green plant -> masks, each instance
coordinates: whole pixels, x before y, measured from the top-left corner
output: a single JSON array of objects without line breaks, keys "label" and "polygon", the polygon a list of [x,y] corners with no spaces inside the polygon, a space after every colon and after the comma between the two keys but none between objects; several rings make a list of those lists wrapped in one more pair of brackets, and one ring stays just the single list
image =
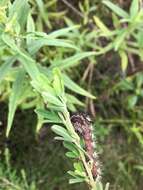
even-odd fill
[{"label": "green plant", "polygon": [[[82,160],[74,165],[75,171],[68,172],[75,178],[70,180],[70,183],[82,182],[85,181],[91,189],[102,189],[102,186],[96,187],[96,183],[93,178],[90,164],[86,162],[85,156],[85,152],[81,145],[80,140],[71,123],[68,108],[74,111],[75,109],[74,104],[83,106],[83,103],[70,94],[65,93],[64,86],[81,95],[91,98],[95,98],[95,97],[74,83],[63,70],[75,65],[79,61],[84,58],[95,55],[95,52],[83,52],[69,40],[66,39],[66,35],[78,26],[74,26],[55,31],[49,34],[35,30],[34,20],[33,20],[29,4],[27,0],[24,1],[16,0],[12,3],[6,0],[3,0],[0,5],[3,11],[1,15],[0,32],[0,42],[2,58],[1,59],[2,64],[0,68],[1,80],[1,85],[3,96],[0,98],[3,100],[9,97],[9,104],[8,121],[6,135],[8,137],[11,129],[17,106],[21,106],[23,109],[35,107],[39,110],[44,109],[45,105],[48,109],[45,114],[46,114],[48,118],[44,119],[42,114],[38,114],[37,133],[45,121],[46,122],[62,123],[66,128],[54,125],[52,129],[61,136],[57,139],[63,140],[69,143],[69,146],[74,146],[78,153],[77,157]],[[69,53],[75,54],[64,59],[56,58],[49,63],[49,67],[44,67],[44,65],[36,60],[36,53],[46,46],[59,47],[62,49],[62,58],[64,53],[64,48],[68,48],[70,49]],[[45,22],[45,19],[42,1],[37,1],[39,7],[42,13]],[[73,149],[70,155],[74,154]],[[65,35],[65,39],[61,38]],[[61,75],[60,69],[62,73]],[[106,188],[107,190],[108,184]]]},{"label": "green plant", "polygon": [[[113,49],[114,51],[118,53],[121,59],[121,67],[123,72],[125,72],[127,68],[128,64],[128,59],[130,59],[130,64],[131,62],[131,56],[135,55],[139,56],[140,60],[142,60],[142,25],[143,11],[141,3],[141,1],[137,0],[133,0],[131,4],[129,13],[124,10],[117,5],[116,5],[109,1],[105,0],[103,2],[112,12],[113,25],[114,29],[110,29],[96,16],[95,15],[94,20],[99,29],[97,37],[105,37],[108,41],[107,45],[101,50],[101,48],[98,49],[101,51],[105,51],[107,52]],[[131,66],[134,67],[134,65]]]},{"label": "green plant", "polygon": [[[48,111],[40,110],[38,108],[37,113],[41,115],[44,122],[57,123],[61,123],[66,127],[64,127],[57,125],[52,125],[52,130],[60,136],[54,138],[57,140],[61,140],[64,141],[64,146],[69,150],[66,154],[67,156],[71,158],[75,158],[80,161],[74,163],[74,171],[70,171],[68,172],[73,178],[68,182],[72,183],[85,182],[89,185],[90,189],[94,190],[98,189],[102,189],[104,188],[100,185],[96,185],[100,182],[94,180],[93,175],[91,171],[92,166],[90,165],[91,163],[86,161],[86,152],[83,148],[79,137],[75,131],[75,130],[71,122],[69,113],[66,104],[67,100],[65,95],[63,82],[62,77],[60,72],[56,67],[53,71],[53,80],[51,81],[51,85],[47,88],[43,91],[39,85],[38,83],[33,82],[32,84],[37,91],[43,96],[44,100],[44,101],[47,105]],[[47,85],[44,80],[43,82],[43,86]],[[108,188],[108,184],[107,183],[106,189]],[[55,93],[54,97],[53,93]]]},{"label": "green plant", "polygon": [[[23,1],[17,0],[13,1],[7,0],[1,0],[0,6],[0,102],[5,102],[9,106],[8,119],[7,135],[10,141],[15,134],[18,135],[19,149],[12,152],[17,158],[15,162],[16,167],[22,168],[19,161],[29,159],[30,155],[27,156],[27,151],[20,154],[22,138],[32,140],[33,134],[28,132],[21,135],[22,127],[18,127],[21,123],[15,115],[16,109],[21,115],[21,110],[31,109],[36,110],[37,116],[36,136],[43,125],[47,125],[58,124],[51,129],[59,134],[58,138],[64,140],[64,146],[68,149],[67,157],[73,157],[74,171],[70,171],[72,180],[69,182],[90,181],[81,160],[75,157],[80,157],[78,149],[74,143],[65,141],[62,137],[65,128],[67,137],[74,139],[71,135],[69,128],[69,124],[65,123],[65,118],[70,122],[69,112],[79,110],[87,110],[94,115],[96,109],[96,117],[93,126],[98,140],[99,138],[99,152],[101,152],[101,159],[103,163],[104,181],[111,181],[111,188],[116,189],[142,189],[142,155],[141,151],[143,142],[142,135],[142,69],[142,0],[125,1],[115,0],[111,1],[89,0],[80,1],[34,0]],[[52,152],[53,146],[49,143],[45,149],[50,149],[50,155],[42,153],[46,155],[38,169],[36,162],[32,163],[33,174],[31,178],[27,162],[24,167],[28,182],[36,178],[36,187],[40,187],[41,183],[44,190],[48,187],[52,190],[58,186],[63,189],[67,189],[66,180],[63,175],[64,170],[56,174],[58,170],[59,156],[64,154],[63,148],[56,156],[55,161],[57,165],[52,167],[52,171],[48,172],[48,161],[52,159],[57,149]],[[63,100],[59,97],[56,84],[58,84],[56,78],[60,78],[64,87]],[[36,123],[32,118],[30,124],[25,123],[27,128],[31,130],[32,124]],[[79,138],[81,144],[82,152],[86,158],[86,153],[84,147],[81,142],[83,138]],[[1,118],[0,126],[5,127],[5,119]],[[13,120],[16,122],[15,128],[11,131]],[[21,173],[18,173],[16,177],[21,179]],[[32,116],[29,114],[24,120],[27,120]],[[96,188],[102,188],[100,184],[96,184]],[[91,92],[96,95],[96,101],[94,96],[88,92]],[[82,85],[87,91],[76,84]],[[9,175],[14,173],[12,168]],[[82,186],[81,183],[74,188]],[[66,113],[62,110],[66,107]],[[68,168],[68,160],[65,168]],[[72,189],[73,185],[67,188]],[[67,116],[63,117],[63,112]],[[5,175],[3,170],[2,175]],[[11,180],[15,184],[14,180]]]},{"label": "green plant", "polygon": [[21,170],[20,177],[17,173],[17,171],[12,169],[10,162],[10,154],[8,148],[5,149],[4,157],[4,161],[2,165],[2,158],[0,161],[1,161],[0,166],[0,188],[3,190],[10,190],[8,189],[15,190],[36,190],[36,186],[34,181],[30,184],[28,183],[25,172],[24,170]]},{"label": "green plant", "polygon": [[[26,0],[21,4],[21,1],[17,0],[12,4],[7,1],[1,1],[1,8],[3,11],[1,17],[0,31],[0,35],[1,55],[3,55],[1,59],[0,76],[1,74],[1,87],[2,95],[1,100],[5,100],[9,96],[9,104],[8,123],[6,135],[8,136],[9,132],[11,128],[15,112],[18,105],[25,109],[35,107],[43,107],[43,102],[40,96],[34,91],[33,91],[30,83],[31,79],[36,82],[42,87],[42,80],[50,80],[51,76],[51,72],[54,67],[58,67],[62,69],[68,68],[74,65],[75,63],[84,58],[96,54],[93,52],[82,52],[70,41],[65,39],[61,39],[61,37],[66,35],[68,32],[72,31],[75,26],[63,29],[47,34],[43,32],[35,31],[34,21],[31,15],[29,4]],[[45,67],[42,63],[38,63],[35,59],[37,51],[38,51],[45,46],[53,46],[64,48],[68,48],[75,52],[75,54],[63,60],[58,59],[58,61],[51,61],[49,67]],[[93,97],[92,95],[80,87],[69,78],[67,74],[63,73],[64,81],[66,87],[75,92],[84,96]],[[70,109],[75,110],[74,104],[82,106],[84,104],[73,96],[67,93],[68,99],[69,100],[68,104]],[[37,130],[41,127],[41,122],[40,118],[38,118]],[[21,17],[24,13],[26,18]],[[25,26],[28,29],[25,32]],[[43,87],[46,88],[47,86]]]}]

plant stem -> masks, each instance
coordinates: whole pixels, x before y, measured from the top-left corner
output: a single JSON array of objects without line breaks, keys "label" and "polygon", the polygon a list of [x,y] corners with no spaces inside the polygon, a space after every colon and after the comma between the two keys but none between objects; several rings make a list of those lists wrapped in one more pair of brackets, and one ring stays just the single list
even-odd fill
[{"label": "plant stem", "polygon": [[85,155],[82,150],[81,144],[80,143],[80,139],[78,135],[75,131],[73,126],[71,122],[69,113],[67,109],[65,109],[64,113],[63,113],[66,120],[65,119],[65,124],[67,128],[67,129],[70,133],[71,135],[75,140],[75,142],[74,142],[78,149],[80,156],[81,159],[83,164],[86,171],[86,173],[88,176],[88,181],[89,179],[88,183],[92,190],[96,190],[96,184],[92,174],[91,168],[89,166],[86,161]]}]

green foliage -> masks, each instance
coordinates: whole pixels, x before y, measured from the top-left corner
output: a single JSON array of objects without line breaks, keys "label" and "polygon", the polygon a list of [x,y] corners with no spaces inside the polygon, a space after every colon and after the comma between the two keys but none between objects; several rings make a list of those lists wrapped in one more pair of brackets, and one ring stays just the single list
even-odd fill
[{"label": "green foliage", "polygon": [[[50,1],[42,0],[17,0],[13,1],[7,0],[2,0],[0,3],[0,101],[8,104],[7,125],[6,136],[11,137],[11,130],[14,120],[17,120],[15,116],[17,109],[23,110],[30,109],[35,110],[37,118],[36,131],[37,135],[44,124],[54,124],[52,130],[58,135],[54,139],[62,141],[64,146],[67,150],[65,154],[67,158],[73,160],[73,171],[69,171],[71,184],[75,183],[84,182],[89,183],[90,180],[81,158],[85,153],[81,144],[77,141],[79,137],[74,133],[70,120],[69,111],[85,110],[88,106],[89,111],[94,115],[94,107],[98,108],[94,125],[97,138],[99,139],[99,150],[102,154],[103,165],[104,181],[111,181],[111,189],[140,189],[140,181],[143,174],[142,148],[143,143],[142,132],[142,124],[143,78],[141,73],[143,56],[143,45],[142,24],[143,14],[142,1],[134,0],[129,2],[116,0],[110,1],[106,0],[102,1],[97,0],[71,1],[68,5],[65,1],[49,0]],[[11,188],[31,189],[35,190],[37,187],[34,182],[29,186],[25,177],[26,173],[22,171],[19,175],[15,170],[9,169],[1,164],[1,181],[4,188],[8,190]],[[108,189],[108,183],[104,189],[102,184],[96,184],[96,190]],[[46,167],[41,172],[40,181],[48,171]],[[49,185],[51,189],[56,188]],[[19,134],[21,129],[18,127]],[[49,159],[53,158],[50,154]],[[58,155],[56,162],[58,163]]]},{"label": "green foliage", "polygon": [[[9,106],[8,123],[6,135],[8,136],[11,128],[15,112],[18,105],[23,107],[30,108],[34,107],[40,104],[41,100],[39,96],[35,91],[31,92],[30,84],[38,91],[41,92],[43,97],[49,98],[49,103],[55,102],[59,104],[59,108],[61,106],[60,102],[56,97],[60,90],[58,87],[58,78],[55,78],[53,84],[55,88],[55,92],[48,83],[50,83],[53,68],[58,67],[60,68],[61,62],[64,67],[62,69],[68,68],[74,65],[82,59],[89,56],[94,55],[94,52],[87,52],[83,53],[75,52],[75,50],[79,50],[70,40],[62,39],[60,38],[66,35],[70,32],[77,27],[70,27],[53,32],[48,34],[41,32],[35,30],[34,22],[32,17],[28,3],[26,0],[22,2],[17,0],[12,3],[14,4],[8,5],[6,1],[3,5],[5,15],[3,15],[0,27],[1,34],[0,35],[0,40],[2,48],[1,52],[3,55],[2,62],[2,66],[0,67],[1,77],[1,86],[5,81],[9,84],[14,83],[12,88],[9,89],[11,96],[10,95]],[[52,62],[50,67],[46,68],[41,63],[37,63],[35,59],[36,53],[46,46],[51,46],[56,47],[73,49],[75,55],[71,57],[64,60],[59,60],[60,64]],[[64,82],[61,86],[65,85],[75,92],[81,94],[84,96],[94,97],[84,90],[76,84],[65,74],[65,78]],[[81,105],[80,101],[72,98],[71,103],[69,100],[70,107],[68,108],[74,109],[74,104]],[[41,12],[43,12],[42,17],[45,18],[44,13],[44,7],[41,1],[36,1],[39,7]],[[27,91],[22,98],[22,101],[20,101],[20,97],[23,92],[23,87],[24,83],[27,83]],[[29,103],[29,107],[25,106],[25,104],[28,99],[32,99]],[[21,70],[29,75],[29,77],[25,77],[21,72]],[[46,93],[44,89],[53,91],[52,94]],[[24,30],[26,23],[27,25],[27,31]],[[76,88],[72,89],[71,85]],[[54,74],[58,71],[54,70]],[[9,53],[5,54],[6,50]],[[2,90],[7,91],[7,88]],[[16,61],[19,63],[15,65]],[[23,14],[25,15],[23,20]],[[5,19],[5,22],[2,21]],[[47,83],[44,82],[47,81]]]},{"label": "green foliage", "polygon": [[108,51],[112,49],[113,49],[118,52],[121,58],[121,66],[123,73],[127,69],[128,61],[128,54],[134,54],[139,56],[142,61],[142,47],[141,43],[142,39],[141,37],[142,29],[142,25],[143,11],[141,6],[139,6],[139,1],[137,0],[133,0],[131,4],[129,14],[118,6],[109,1],[104,0],[103,3],[113,12],[112,16],[114,28],[114,30],[109,30],[98,17],[94,17],[95,22],[97,26],[98,26],[100,30],[99,35],[100,36],[104,37],[110,41],[103,49],[107,49],[107,47],[111,47]]},{"label": "green foliage", "polygon": [[[70,116],[68,111],[67,109],[66,102],[67,102],[64,90],[63,82],[61,73],[59,69],[55,68],[53,72],[53,78],[49,84],[51,88],[50,89],[46,88],[40,91],[39,86],[39,84],[34,83],[34,88],[42,94],[45,103],[47,103],[48,112],[44,111],[43,112],[39,112],[43,118],[48,115],[48,116],[49,121],[55,123],[55,119],[54,121],[55,116],[52,114],[49,115],[48,114],[50,110],[55,110],[55,112],[58,117],[58,114],[61,121],[58,123],[61,123],[65,126],[63,127],[59,125],[54,125],[53,124],[52,129],[58,136],[54,139],[59,140],[64,142],[64,146],[69,150],[66,154],[67,157],[76,159],[80,160],[78,162],[74,162],[73,167],[74,165],[74,171],[70,171],[68,172],[72,177],[69,181],[70,184],[76,183],[85,182],[89,185],[89,188],[94,190],[98,189],[102,190],[103,188],[101,184],[100,184],[98,188],[96,184],[97,183],[94,179],[92,175],[90,164],[87,162],[85,157],[86,153],[81,144],[80,138],[79,137],[75,131],[70,120]],[[46,81],[43,81],[43,87],[46,86]],[[42,91],[45,90],[44,92]]]},{"label": "green foliage", "polygon": [[10,190],[8,189],[13,190],[36,190],[36,187],[34,181],[29,185],[27,180],[26,175],[24,170],[21,170],[20,178],[19,175],[18,176],[17,171],[12,169],[11,167],[10,160],[10,154],[8,149],[6,147],[5,152],[5,159],[4,157],[5,162],[4,164],[0,164],[0,186],[2,190]]}]

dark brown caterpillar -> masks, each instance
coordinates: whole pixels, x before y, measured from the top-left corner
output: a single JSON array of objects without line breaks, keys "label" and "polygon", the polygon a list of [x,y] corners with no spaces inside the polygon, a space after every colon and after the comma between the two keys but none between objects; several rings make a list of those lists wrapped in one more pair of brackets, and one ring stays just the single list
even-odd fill
[{"label": "dark brown caterpillar", "polygon": [[85,145],[85,151],[87,152],[88,156],[87,161],[91,161],[92,163],[92,172],[93,176],[96,180],[100,180],[101,176],[101,171],[99,165],[97,154],[95,151],[95,144],[93,132],[91,121],[90,117],[86,114],[84,113],[77,113],[71,116],[71,121],[74,127],[76,132],[83,138]]}]

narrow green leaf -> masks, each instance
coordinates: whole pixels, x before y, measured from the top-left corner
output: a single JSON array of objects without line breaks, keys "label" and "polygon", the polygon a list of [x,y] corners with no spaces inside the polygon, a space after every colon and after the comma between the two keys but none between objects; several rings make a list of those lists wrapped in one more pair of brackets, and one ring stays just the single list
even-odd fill
[{"label": "narrow green leaf", "polygon": [[54,80],[53,81],[53,86],[57,96],[63,96],[64,90],[64,86],[61,73],[59,69],[58,68],[54,68],[53,71]]},{"label": "narrow green leaf", "polygon": [[27,20],[27,32],[29,33],[30,32],[34,32],[35,30],[35,26],[34,21],[30,13],[29,14]]},{"label": "narrow green leaf", "polygon": [[71,26],[66,28],[60,29],[50,33],[50,34],[47,35],[51,38],[55,38],[67,35],[68,33],[76,28],[79,28],[79,26],[75,25],[76,26]]},{"label": "narrow green leaf", "polygon": [[67,102],[67,106],[69,110],[69,111],[73,112],[73,113],[77,111],[77,110],[74,104],[68,102],[68,99]]},{"label": "narrow green leaf", "polygon": [[63,143],[64,147],[71,151],[77,151],[76,146],[74,144],[70,143],[64,143],[66,142]]},{"label": "narrow green leaf", "polygon": [[84,182],[86,180],[83,178],[74,178],[76,179],[71,179],[69,180],[69,184],[72,184]]},{"label": "narrow green leaf", "polygon": [[96,24],[104,34],[109,35],[111,34],[111,32],[108,28],[108,26],[107,28],[105,24],[104,26],[104,24],[98,17],[94,16],[94,20]]},{"label": "narrow green leaf", "polygon": [[9,105],[8,120],[7,128],[6,132],[6,136],[8,137],[11,129],[14,116],[18,103],[21,93],[21,90],[22,88],[25,75],[25,72],[23,70],[19,70],[19,73],[18,71],[16,79],[13,85],[11,95],[9,101]]},{"label": "narrow green leaf", "polygon": [[116,51],[121,48],[123,47],[121,46],[125,43],[125,39],[128,33],[127,34],[127,30],[123,29],[124,30],[119,31],[119,33],[117,37],[116,38],[113,43],[114,43],[114,47],[115,51]]},{"label": "narrow green leaf", "polygon": [[58,106],[52,104],[48,104],[47,107],[48,109],[58,112],[63,112],[64,111],[64,107]]},{"label": "narrow green leaf", "polygon": [[17,59],[14,57],[12,57],[8,59],[5,63],[1,65],[0,70],[0,81],[2,81],[8,72],[9,72],[12,65],[15,61]]},{"label": "narrow green leaf", "polygon": [[25,27],[24,26],[26,22],[29,10],[29,5],[27,0],[21,0],[23,1],[19,0],[15,0],[12,5],[11,7],[10,5],[9,13],[9,17],[12,18],[16,12],[17,16],[17,19],[19,23],[21,26],[21,27]]},{"label": "narrow green leaf", "polygon": [[53,112],[54,111],[49,111],[42,109],[36,109],[35,112],[40,115],[44,118],[50,121],[50,122],[57,123],[62,123],[61,119],[58,117],[57,113]]},{"label": "narrow green leaf", "polygon": [[79,158],[79,154],[77,154],[74,152],[67,152],[66,155],[67,157],[72,158]]},{"label": "narrow green leaf", "polygon": [[51,83],[47,76],[42,73],[39,73],[38,77],[37,75],[37,80],[33,80],[31,83],[34,88],[41,94],[41,92],[47,92],[53,96],[57,97],[56,96],[56,94],[52,86],[51,87]]},{"label": "narrow green leaf", "polygon": [[76,178],[77,176],[74,171],[68,171],[67,173],[73,177]]},{"label": "narrow green leaf", "polygon": [[[62,77],[64,82],[64,84],[66,87],[74,92],[76,92],[78,94],[89,97],[90,98],[96,99],[94,98],[97,98],[82,88],[73,81],[66,75],[62,73]],[[40,72],[44,73],[46,76],[50,78],[52,76],[52,72],[46,68],[42,67],[39,67]],[[74,101],[75,99],[73,100],[72,98],[69,100]],[[78,105],[77,101],[76,102]],[[81,105],[80,102],[79,104]]]},{"label": "narrow green leaf", "polygon": [[120,20],[116,14],[112,13],[112,17],[114,29],[115,28],[117,29],[121,27],[121,25]]},{"label": "narrow green leaf", "polygon": [[4,43],[14,51],[17,53],[20,53],[20,51],[16,44],[15,43],[13,39],[12,37],[11,39],[11,36],[5,33],[4,32],[1,36],[2,39]]},{"label": "narrow green leaf", "polygon": [[41,93],[45,100],[45,102],[48,102],[54,105],[61,107],[63,107],[63,104],[58,98],[47,92],[41,92]]},{"label": "narrow green leaf", "polygon": [[[42,116],[39,114],[37,114],[37,120],[36,129],[36,133],[38,133],[41,128],[42,127],[44,123],[44,119],[43,116]],[[44,103],[42,99],[42,97],[40,100],[40,97],[36,103],[36,109],[44,109]]]},{"label": "narrow green leaf", "polygon": [[63,60],[55,61],[53,62],[51,67],[56,67],[54,66],[59,67],[61,67],[59,68],[64,69],[72,67],[80,63],[79,62],[79,61],[85,58],[92,56],[96,54],[95,52],[86,52],[82,53],[78,53],[73,56],[70,57]]},{"label": "narrow green leaf", "polygon": [[22,52],[21,52],[18,58],[19,60],[24,66],[26,70],[30,76],[34,81],[37,80],[37,79],[40,74],[40,73],[37,67],[36,63],[30,56],[25,54]]},{"label": "narrow green leaf", "polygon": [[42,0],[36,0],[36,2],[39,8],[41,13],[44,12],[44,4]]},{"label": "narrow green leaf", "polygon": [[119,16],[123,18],[128,18],[129,16],[127,12],[122,9],[118,6],[112,3],[111,1],[103,0],[103,3],[110,9]]},{"label": "narrow green leaf", "polygon": [[130,15],[132,18],[138,14],[139,8],[139,0],[132,0],[132,2],[130,8]]},{"label": "narrow green leaf", "polygon": [[75,170],[76,170],[80,172],[84,172],[84,168],[81,162],[75,162],[74,165]]},{"label": "narrow green leaf", "polygon": [[[27,32],[29,33],[30,32],[34,32],[35,30],[35,26],[33,18],[32,18],[31,14],[29,14],[27,20]],[[34,40],[30,37],[29,36],[28,34],[27,36],[27,40],[26,38],[27,45],[27,49],[30,50],[30,47],[33,41]]]},{"label": "narrow green leaf", "polygon": [[54,46],[58,47],[71,48],[76,50],[80,50],[74,45],[73,45],[71,41],[63,40],[64,39],[60,39],[48,38],[50,39],[44,38],[38,38],[40,39],[33,40],[33,42],[31,44],[31,48],[29,50],[31,54],[35,54],[38,50],[44,46]]},{"label": "narrow green leaf", "polygon": [[121,59],[121,68],[123,72],[125,72],[127,68],[128,64],[128,57],[125,51],[121,51],[119,52]]},{"label": "narrow green leaf", "polygon": [[66,75],[63,74],[63,77],[65,85],[67,88],[77,93],[78,94],[85,96],[90,98],[95,99],[96,97],[92,95],[88,92],[79,86],[74,82]]},{"label": "narrow green leaf", "polygon": [[[43,0],[36,0],[36,2],[38,6],[39,10],[37,10],[41,13],[40,14],[39,20],[42,18],[44,21],[46,25],[47,26],[49,26],[47,27],[51,29],[52,27],[51,22],[49,20],[49,13],[48,13],[46,8],[45,5],[45,4]],[[46,4],[47,6],[47,3]],[[42,26],[42,23],[41,24]]]},{"label": "narrow green leaf", "polygon": [[31,78],[35,80],[40,73],[38,69],[35,61],[27,54],[21,51],[19,47],[15,44],[14,40],[8,35],[7,34],[3,34],[2,37],[3,42],[10,48],[18,55],[18,58],[20,61],[24,66]]},{"label": "narrow green leaf", "polygon": [[62,137],[66,140],[71,141],[69,142],[73,142],[73,138],[71,137],[66,129],[62,127],[57,125],[53,125],[52,127],[52,131],[53,131],[57,134]]},{"label": "narrow green leaf", "polygon": [[70,94],[66,94],[67,102],[73,104],[78,105],[83,107],[84,106],[85,106],[84,102],[81,101],[74,96]]}]

